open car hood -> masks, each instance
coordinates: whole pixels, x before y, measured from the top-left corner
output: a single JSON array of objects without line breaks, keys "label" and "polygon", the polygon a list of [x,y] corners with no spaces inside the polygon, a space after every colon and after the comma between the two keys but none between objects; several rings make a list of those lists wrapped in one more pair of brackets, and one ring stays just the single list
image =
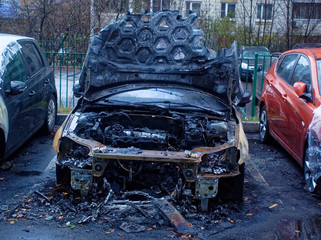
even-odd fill
[{"label": "open car hood", "polygon": [[243,95],[243,90],[240,82],[239,75],[237,52],[237,45],[235,41],[230,50],[224,49],[216,53],[204,47],[200,40],[203,34],[202,30],[194,26],[197,20],[197,15],[193,13],[183,20],[177,11],[162,11],[145,15],[127,14],[124,18],[109,25],[100,31],[98,35],[94,36],[90,44],[79,81],[74,87],[75,96],[82,96],[89,101],[94,101],[101,97],[123,91],[122,87],[129,89],[135,89],[142,85],[146,86],[161,85],[167,86],[178,85],[192,87],[204,90],[219,97],[223,102],[230,105],[239,103]]}]

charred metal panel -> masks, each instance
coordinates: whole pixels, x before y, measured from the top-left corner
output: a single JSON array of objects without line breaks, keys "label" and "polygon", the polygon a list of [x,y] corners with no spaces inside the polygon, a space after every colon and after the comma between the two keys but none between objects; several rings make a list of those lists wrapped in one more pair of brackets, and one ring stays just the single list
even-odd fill
[{"label": "charred metal panel", "polygon": [[167,84],[175,84],[196,87],[215,94],[228,104],[237,104],[243,95],[243,90],[240,83],[237,60],[237,43],[232,44],[232,50],[222,50],[216,54],[204,47],[200,40],[203,34],[202,29],[194,27],[197,17],[195,13],[190,14],[184,20],[177,11],[159,11],[161,12],[148,14],[151,20],[147,22],[143,20],[144,15],[134,14],[128,14],[121,20],[109,25],[100,31],[93,39],[88,50],[83,69],[79,80],[79,84],[74,87],[75,94],[84,96],[91,101],[99,98],[102,94],[97,94],[98,90],[103,91],[105,96],[109,89],[121,85],[131,84],[132,88],[139,88],[139,83]]},{"label": "charred metal panel", "polygon": [[162,212],[168,219],[175,229],[176,232],[180,234],[187,235],[185,234],[195,235],[196,232],[189,224],[184,218],[177,210],[174,206],[165,199],[158,199],[156,200],[155,201],[159,208]]}]

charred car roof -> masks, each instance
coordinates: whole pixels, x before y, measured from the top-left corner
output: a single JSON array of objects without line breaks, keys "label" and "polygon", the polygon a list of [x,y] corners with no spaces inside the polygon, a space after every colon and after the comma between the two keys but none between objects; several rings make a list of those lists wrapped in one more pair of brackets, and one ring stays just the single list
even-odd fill
[{"label": "charred car roof", "polygon": [[100,31],[98,35],[94,36],[89,47],[80,78],[74,89],[75,95],[82,96],[90,102],[126,89],[132,90],[158,85],[163,86],[169,86],[173,85],[191,87],[206,91],[217,96],[227,104],[238,104],[242,97],[243,91],[239,80],[237,52],[237,46],[234,42],[230,50],[223,50],[216,53],[204,47],[200,40],[203,34],[202,30],[194,26],[197,20],[197,15],[193,12],[184,19],[175,11],[163,11],[144,15],[134,14],[128,14],[124,18],[109,25]]}]

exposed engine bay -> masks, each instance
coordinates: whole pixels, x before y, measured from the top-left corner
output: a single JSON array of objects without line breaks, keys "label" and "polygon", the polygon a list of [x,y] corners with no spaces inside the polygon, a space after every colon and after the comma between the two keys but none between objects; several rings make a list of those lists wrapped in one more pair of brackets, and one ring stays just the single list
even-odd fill
[{"label": "exposed engine bay", "polygon": [[71,169],[71,186],[76,190],[80,190],[82,194],[87,195],[94,183],[100,185],[106,182],[111,183],[114,193],[128,190],[149,189],[154,192],[156,197],[175,194],[178,199],[184,191],[194,195],[201,199],[213,198],[217,195],[219,178],[239,175],[239,151],[235,145],[235,132],[239,129],[234,121],[219,120],[219,117],[197,112],[185,113],[177,111],[169,111],[165,115],[153,111],[117,109],[117,111],[101,112],[87,111],[75,113],[69,127],[72,132],[65,133],[68,137],[62,137],[58,163]]},{"label": "exposed engine bay", "polygon": [[171,115],[164,116],[143,112],[128,112],[119,110],[113,113],[107,113],[103,112],[99,113],[90,112],[80,114],[75,133],[82,138],[95,140],[105,145],[117,148],[124,148],[133,147],[148,150],[162,150],[175,151],[190,150],[196,147],[203,146],[217,146],[227,142],[227,133],[228,123],[217,120],[203,114],[197,114],[189,115],[176,112],[169,113]]}]

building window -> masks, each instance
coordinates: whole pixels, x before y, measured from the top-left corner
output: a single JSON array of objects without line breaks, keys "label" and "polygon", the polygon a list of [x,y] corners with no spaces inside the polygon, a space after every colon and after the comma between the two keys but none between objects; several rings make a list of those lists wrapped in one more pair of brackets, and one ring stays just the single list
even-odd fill
[{"label": "building window", "polygon": [[170,0],[152,0],[153,2],[153,12],[157,12],[164,9],[170,9]]},{"label": "building window", "polygon": [[186,13],[188,14],[190,10],[196,13],[198,14],[196,15],[200,15],[201,9],[201,2],[187,1],[186,2]]},{"label": "building window", "polygon": [[321,3],[293,3],[293,18],[296,19],[301,19],[305,20],[310,19],[321,19]]},{"label": "building window", "polygon": [[257,7],[257,20],[272,20],[272,6],[274,5],[270,4],[258,4]]},{"label": "building window", "polygon": [[221,18],[228,17],[231,19],[235,19],[235,14],[236,4],[234,3],[221,3]]}]

